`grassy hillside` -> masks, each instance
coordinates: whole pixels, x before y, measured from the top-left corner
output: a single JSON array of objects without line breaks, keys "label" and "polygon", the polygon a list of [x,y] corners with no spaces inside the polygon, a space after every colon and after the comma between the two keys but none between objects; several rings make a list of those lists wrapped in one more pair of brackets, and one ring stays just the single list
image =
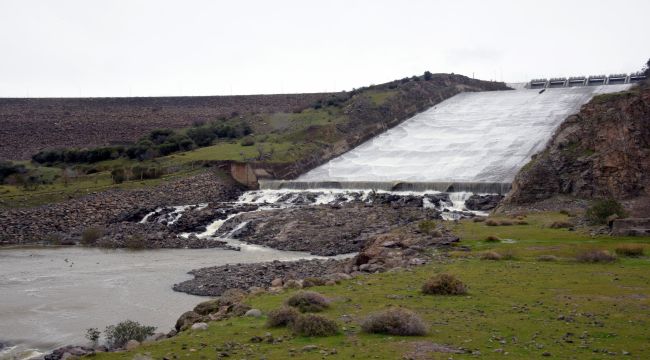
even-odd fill
[{"label": "grassy hillside", "polygon": [[[526,216],[524,225],[494,226],[468,221],[448,225],[462,237],[461,245],[469,246],[472,251],[453,251],[436,263],[416,268],[354,278],[335,285],[312,288],[332,299],[332,306],[321,314],[338,322],[341,329],[339,335],[315,338],[294,336],[287,329],[265,328],[265,318],[235,318],[211,323],[207,331],[186,331],[171,339],[144,345],[130,352],[98,354],[97,359],[131,359],[138,355],[172,359],[247,358],[284,359],[288,358],[313,359],[331,358],[338,359],[429,359],[502,358],[525,359],[545,357],[568,359],[593,359],[624,355],[637,359],[650,357],[650,335],[647,331],[650,319],[650,263],[647,257],[620,257],[612,263],[583,263],[575,260],[576,254],[597,249],[613,250],[622,244],[638,244],[650,252],[650,238],[615,238],[607,236],[591,236],[588,232],[549,228],[553,222],[569,220],[565,214],[548,213]],[[420,314],[430,328],[426,336],[406,337],[361,333],[359,324],[368,314],[390,306],[406,307]],[[461,296],[437,296],[421,294],[420,287],[431,275],[444,272],[454,274],[469,286],[469,294]],[[264,294],[251,297],[247,302],[265,313],[280,306],[294,291],[278,294]],[[506,255],[501,261],[481,260],[481,253],[490,250]],[[250,341],[255,336],[263,337],[268,333],[276,339],[276,343]],[[458,353],[429,352],[442,347],[462,350]],[[490,235],[502,239],[499,243],[483,241]],[[540,261],[541,254],[554,261]]]}]

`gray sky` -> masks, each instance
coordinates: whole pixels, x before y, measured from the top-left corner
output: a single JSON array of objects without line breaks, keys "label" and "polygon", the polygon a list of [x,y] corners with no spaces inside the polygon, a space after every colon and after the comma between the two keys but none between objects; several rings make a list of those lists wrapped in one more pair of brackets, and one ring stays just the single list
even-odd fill
[{"label": "gray sky", "polygon": [[424,72],[454,72],[489,80],[494,79],[515,82],[540,77],[636,71],[650,56],[647,21],[650,7],[649,0],[587,1],[551,0],[537,1],[495,0],[401,1],[337,1],[260,1],[68,0],[0,0],[0,97],[212,95],[294,92],[340,91]]}]

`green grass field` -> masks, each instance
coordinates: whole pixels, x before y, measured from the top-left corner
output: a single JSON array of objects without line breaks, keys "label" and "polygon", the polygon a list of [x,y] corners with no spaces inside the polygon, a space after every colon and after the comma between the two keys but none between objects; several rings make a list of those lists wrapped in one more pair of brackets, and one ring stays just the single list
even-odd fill
[{"label": "green grass field", "polygon": [[[213,359],[226,349],[232,359],[284,359],[289,358],[312,359],[332,358],[343,359],[400,359],[409,357],[427,359],[503,358],[522,359],[549,357],[559,359],[598,359],[629,354],[626,358],[650,359],[650,262],[648,257],[620,258],[612,263],[581,263],[574,260],[574,254],[586,249],[612,249],[623,243],[637,243],[645,246],[646,254],[650,251],[650,238],[614,238],[607,236],[590,236],[588,232],[548,228],[551,222],[568,218],[561,214],[539,214],[526,216],[527,225],[492,227],[468,221],[448,225],[463,237],[460,245],[468,245],[473,250],[468,252],[454,251],[445,260],[413,269],[359,277],[335,285],[312,288],[332,299],[332,306],[323,315],[338,322],[341,327],[340,335],[320,338],[294,337],[285,329],[269,329],[264,326],[265,319],[237,318],[211,323],[207,332],[186,331],[171,339],[144,345],[131,352],[97,354],[98,359],[131,359],[138,354],[158,359]],[[406,337],[365,334],[360,331],[359,322],[370,313],[391,306],[406,307],[419,313],[430,326],[428,336]],[[470,287],[466,296],[441,296],[423,295],[420,291],[421,284],[432,275],[441,272],[454,273]],[[293,291],[280,294],[264,294],[251,297],[247,303],[266,312],[278,307]],[[434,343],[465,349],[468,353],[458,354],[415,351],[424,343]],[[479,255],[484,250],[503,252],[511,251],[516,254],[513,260],[480,260]],[[253,336],[264,336],[268,331],[276,338],[285,337],[282,342],[274,344],[250,342]],[[558,261],[544,262],[536,260],[540,254],[558,256]],[[488,235],[497,236],[508,243],[488,243],[483,240]],[[316,345],[318,350],[302,351],[305,345]]]}]

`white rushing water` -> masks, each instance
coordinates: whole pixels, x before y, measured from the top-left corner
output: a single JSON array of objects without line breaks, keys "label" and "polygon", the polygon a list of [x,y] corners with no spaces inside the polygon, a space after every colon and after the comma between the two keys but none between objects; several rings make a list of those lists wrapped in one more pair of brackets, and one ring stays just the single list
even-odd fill
[{"label": "white rushing water", "polygon": [[508,183],[512,181],[517,171],[529,161],[532,155],[542,150],[558,126],[570,115],[578,112],[580,107],[597,94],[626,90],[630,85],[599,86],[549,89],[544,91],[523,89],[504,91],[461,93],[408,120],[352,150],[301,176],[296,180],[306,182],[333,181],[396,181],[429,182],[439,181]]}]

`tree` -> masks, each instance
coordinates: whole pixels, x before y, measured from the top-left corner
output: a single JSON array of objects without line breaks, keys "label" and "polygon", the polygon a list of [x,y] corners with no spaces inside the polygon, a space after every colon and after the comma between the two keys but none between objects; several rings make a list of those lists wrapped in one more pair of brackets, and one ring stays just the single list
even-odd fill
[{"label": "tree", "polygon": [[424,74],[424,80],[428,81],[432,79],[433,75],[431,72],[427,71],[425,71]]}]

